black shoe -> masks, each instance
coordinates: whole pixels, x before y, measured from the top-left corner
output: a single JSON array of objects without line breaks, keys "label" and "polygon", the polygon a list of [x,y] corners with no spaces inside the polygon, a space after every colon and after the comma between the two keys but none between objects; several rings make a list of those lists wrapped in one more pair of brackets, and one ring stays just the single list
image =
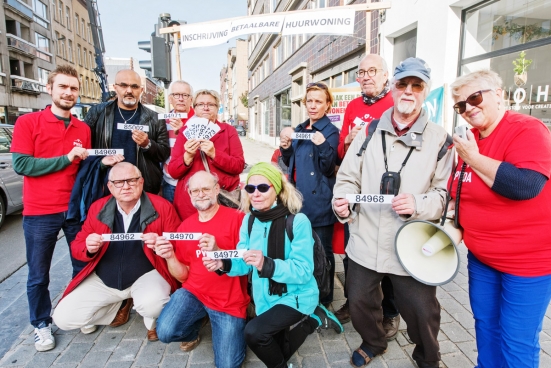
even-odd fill
[{"label": "black shoe", "polygon": [[337,318],[333,313],[329,311],[320,303],[316,308],[314,312],[311,316],[315,319],[320,323],[319,328],[327,329],[331,328],[335,330],[339,334],[345,330]]}]

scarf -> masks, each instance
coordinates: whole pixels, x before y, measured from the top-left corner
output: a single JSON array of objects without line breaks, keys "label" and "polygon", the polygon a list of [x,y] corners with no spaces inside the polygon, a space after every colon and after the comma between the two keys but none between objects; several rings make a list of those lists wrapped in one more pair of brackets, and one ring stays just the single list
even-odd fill
[{"label": "scarf", "polygon": [[361,93],[363,100],[364,103],[370,106],[374,104],[381,99],[386,96],[386,95],[389,91],[389,84],[388,79],[381,93],[376,96],[372,97],[370,97],[364,94],[364,92]]},{"label": "scarf", "polygon": [[[282,204],[278,204],[278,205],[266,211],[252,211],[252,205],[250,215],[262,222],[272,221],[268,237],[268,241],[267,256],[273,259],[285,259],[285,244],[286,218],[290,213],[289,209]],[[282,296],[282,294],[287,292],[287,287],[285,283],[279,283],[269,278],[269,294]]]}]

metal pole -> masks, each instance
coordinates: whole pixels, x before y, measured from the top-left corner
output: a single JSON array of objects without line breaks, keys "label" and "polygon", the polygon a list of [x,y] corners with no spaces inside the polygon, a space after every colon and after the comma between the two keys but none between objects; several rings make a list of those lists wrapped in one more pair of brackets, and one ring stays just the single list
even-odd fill
[{"label": "metal pole", "polygon": [[173,34],[174,39],[174,43],[176,56],[176,63],[177,79],[180,80],[182,79],[181,72],[180,60],[179,41],[180,33],[178,32]]}]

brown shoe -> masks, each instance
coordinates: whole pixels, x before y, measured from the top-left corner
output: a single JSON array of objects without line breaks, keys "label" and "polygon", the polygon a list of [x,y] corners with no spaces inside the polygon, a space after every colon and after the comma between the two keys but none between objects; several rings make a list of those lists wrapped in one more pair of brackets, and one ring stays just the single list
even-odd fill
[{"label": "brown shoe", "polygon": [[133,304],[133,300],[134,299],[130,298],[126,300],[126,304],[120,309],[118,311],[115,317],[109,326],[113,327],[117,327],[123,325],[128,322],[130,313],[131,308],[132,309]]},{"label": "brown shoe", "polygon": [[156,328],[154,328],[152,329],[147,331],[147,337],[148,341],[155,342],[153,341],[158,341],[159,339],[156,332]]},{"label": "brown shoe", "polygon": [[385,331],[387,340],[391,340],[395,339],[399,329],[400,319],[400,315],[396,315],[398,316],[392,318],[384,317],[383,318],[383,327]]},{"label": "brown shoe", "polygon": [[341,306],[339,310],[334,313],[335,317],[338,319],[341,324],[345,324],[351,320],[349,312],[349,307],[348,300],[346,303]]},{"label": "brown shoe", "polygon": [[200,335],[198,335],[197,339],[194,340],[189,342],[181,342],[180,347],[181,350],[185,352],[187,352],[191,351],[196,348],[199,344],[201,340]]}]

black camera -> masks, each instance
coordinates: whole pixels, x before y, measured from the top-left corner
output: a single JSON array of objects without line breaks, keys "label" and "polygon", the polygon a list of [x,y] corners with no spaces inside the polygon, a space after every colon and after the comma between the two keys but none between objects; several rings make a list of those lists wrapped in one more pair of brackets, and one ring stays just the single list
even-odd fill
[{"label": "black camera", "polygon": [[380,185],[380,194],[391,195],[398,195],[400,187],[401,182],[400,173],[396,172],[390,172],[388,171],[383,174]]}]

